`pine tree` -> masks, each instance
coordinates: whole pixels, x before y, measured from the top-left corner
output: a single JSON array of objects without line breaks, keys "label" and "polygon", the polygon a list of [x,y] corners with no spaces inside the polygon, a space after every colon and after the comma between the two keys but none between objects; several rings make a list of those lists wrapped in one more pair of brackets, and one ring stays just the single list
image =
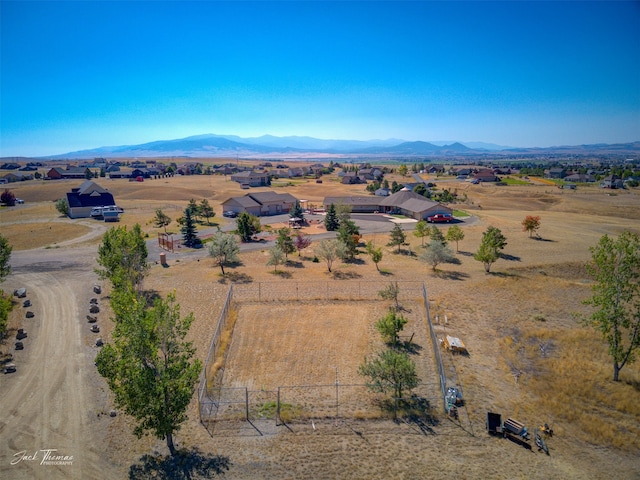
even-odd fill
[{"label": "pine tree", "polygon": [[340,226],[335,206],[332,202],[327,209],[327,210],[324,222],[325,227],[327,231],[334,231],[338,230],[339,226]]},{"label": "pine tree", "polygon": [[183,244],[188,247],[194,247],[198,246],[201,242],[197,235],[197,231],[194,219],[192,215],[192,210],[188,207],[184,210],[183,224],[181,230],[182,235],[183,239]]}]

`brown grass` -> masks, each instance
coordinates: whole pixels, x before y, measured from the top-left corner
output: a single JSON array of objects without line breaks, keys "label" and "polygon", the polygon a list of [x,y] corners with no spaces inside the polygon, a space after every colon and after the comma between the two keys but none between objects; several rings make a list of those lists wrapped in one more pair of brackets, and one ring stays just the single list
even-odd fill
[{"label": "brown grass", "polygon": [[[210,437],[198,423],[194,403],[179,440],[231,458],[234,478],[423,478],[427,472],[445,471],[459,478],[509,478],[533,474],[536,478],[632,478],[640,475],[638,463],[640,363],[625,366],[620,383],[611,383],[612,367],[602,338],[577,323],[573,313],[589,314],[581,301],[590,295],[589,280],[583,266],[589,258],[589,250],[604,233],[616,235],[625,228],[639,229],[640,196],[636,190],[611,196],[594,186],[567,192],[548,186],[497,187],[486,185],[451,184],[469,203],[455,206],[479,217],[477,225],[464,226],[465,238],[460,244],[459,265],[440,265],[436,274],[412,257],[394,254],[386,246],[380,266],[387,274],[380,274],[364,253],[362,264],[337,264],[337,276],[328,275],[325,264],[311,262],[313,246],[304,253],[299,268],[281,267],[295,280],[322,280],[340,282],[345,278],[379,279],[382,287],[391,280],[424,280],[429,292],[432,314],[439,314],[438,335],[450,334],[461,337],[470,351],[469,357],[444,355],[447,378],[463,387],[466,403],[462,415],[474,437],[442,418],[434,436],[424,436],[407,426],[375,419],[307,428],[264,436]],[[358,380],[355,370],[364,355],[376,349],[376,336],[371,329],[378,312],[357,302],[322,306],[241,306],[231,341],[224,383],[270,388],[291,382],[333,382],[337,364],[341,381]],[[229,196],[248,193],[226,179],[215,177],[184,177],[139,183],[97,179],[114,193],[118,204],[127,209],[121,223],[129,226],[138,221],[152,238],[158,230],[149,223],[156,208],[163,208],[173,218],[180,215],[190,198],[207,198],[219,213],[214,221],[222,221],[220,203]],[[193,310],[196,319],[189,335],[204,358],[227,290],[203,251],[199,262],[178,252],[169,255],[169,268],[153,267],[145,287],[164,293],[175,289],[184,314]],[[17,223],[24,219],[31,226],[59,218],[50,203],[79,182],[26,182],[15,187],[16,195],[27,200],[27,205],[0,211],[3,233],[21,244],[32,232]],[[484,437],[484,415],[490,410],[520,419],[532,428],[547,421],[557,433],[549,440],[551,458],[532,454],[509,442]],[[471,256],[488,225],[496,225],[507,236],[509,260],[498,260],[489,276]],[[363,195],[363,186],[347,186],[326,179],[322,185],[311,181],[275,189],[319,203],[325,195]],[[273,268],[266,266],[267,251],[243,252],[241,264],[229,273],[248,282],[288,282],[270,274]],[[527,213],[542,216],[541,241],[528,238],[520,223]],[[363,238],[385,246],[389,235],[380,233]],[[122,452],[119,433],[104,450]],[[304,402],[288,402],[293,412],[304,411]],[[56,228],[59,239],[80,234]],[[409,235],[412,251],[419,251],[420,240]],[[549,343],[546,356],[540,354],[539,343]],[[516,385],[511,367],[523,372]],[[147,443],[132,444],[131,449],[144,449]],[[424,375],[434,374],[424,361]],[[428,355],[428,341],[423,342],[423,355]],[[370,419],[366,410],[357,415]]]}]

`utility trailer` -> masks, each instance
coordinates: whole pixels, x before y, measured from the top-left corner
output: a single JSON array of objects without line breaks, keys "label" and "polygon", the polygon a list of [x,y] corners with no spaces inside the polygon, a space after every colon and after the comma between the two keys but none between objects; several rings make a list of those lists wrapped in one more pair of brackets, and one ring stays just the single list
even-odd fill
[{"label": "utility trailer", "polygon": [[525,425],[511,418],[509,418],[503,422],[501,414],[491,412],[487,412],[486,428],[489,434],[505,436],[509,435],[512,436],[517,436],[527,441],[530,439],[530,435]]}]

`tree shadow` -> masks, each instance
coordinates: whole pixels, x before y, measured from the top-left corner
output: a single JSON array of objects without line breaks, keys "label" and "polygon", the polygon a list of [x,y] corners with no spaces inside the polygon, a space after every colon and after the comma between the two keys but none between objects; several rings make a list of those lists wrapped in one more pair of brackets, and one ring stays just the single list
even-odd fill
[{"label": "tree shadow", "polygon": [[473,252],[463,251],[458,251],[457,254],[464,256],[469,257],[473,256],[474,254]]},{"label": "tree shadow", "polygon": [[521,261],[521,258],[517,256],[506,254],[502,253],[501,255],[500,253],[500,258],[509,261]]},{"label": "tree shadow", "polygon": [[253,282],[253,278],[245,273],[235,272],[228,272],[219,279],[218,283],[225,284],[229,283],[238,284],[247,284]]},{"label": "tree shadow", "polygon": [[469,278],[469,275],[463,272],[459,272],[453,271],[452,272],[446,271],[442,271],[438,270],[435,272],[433,272],[433,275],[438,278],[448,280],[456,280],[461,281],[465,279]]},{"label": "tree shadow", "polygon": [[439,422],[438,418],[432,414],[429,400],[423,397],[413,394],[410,398],[396,399],[387,399],[380,402],[381,408],[387,412],[393,414],[395,423],[399,423],[403,422],[412,427],[416,428],[424,435],[435,435],[436,433],[432,427],[437,426]]},{"label": "tree shadow", "polygon": [[290,272],[282,270],[279,270],[275,271],[270,271],[271,274],[278,276],[282,278],[288,279],[292,278],[292,274]]},{"label": "tree shadow", "polygon": [[412,342],[410,338],[409,340],[402,341],[398,342],[395,346],[398,350],[405,352],[408,354],[418,355],[423,349],[422,345]]},{"label": "tree shadow", "polygon": [[344,272],[340,271],[333,271],[332,274],[333,278],[337,280],[345,280],[361,278],[363,276],[360,274],[355,272],[349,271]]},{"label": "tree shadow", "polygon": [[554,240],[541,237],[531,237],[531,239],[542,242],[550,242],[555,243],[558,242]]},{"label": "tree shadow", "polygon": [[286,262],[286,265],[293,268],[304,268],[303,262],[290,259],[289,258]]},{"label": "tree shadow", "polygon": [[129,480],[135,480],[158,479],[162,480],[210,478],[216,475],[224,475],[229,470],[231,463],[228,457],[220,456],[210,456],[202,453],[196,448],[189,450],[179,450],[175,456],[151,455],[143,455],[140,459],[140,463],[131,465],[129,471]]},{"label": "tree shadow", "polygon": [[379,270],[380,275],[385,276],[393,276],[394,274],[393,272],[385,270]]},{"label": "tree shadow", "polygon": [[521,276],[519,275],[514,273],[506,272],[487,272],[488,275],[497,276],[495,277],[514,278],[518,278]]}]

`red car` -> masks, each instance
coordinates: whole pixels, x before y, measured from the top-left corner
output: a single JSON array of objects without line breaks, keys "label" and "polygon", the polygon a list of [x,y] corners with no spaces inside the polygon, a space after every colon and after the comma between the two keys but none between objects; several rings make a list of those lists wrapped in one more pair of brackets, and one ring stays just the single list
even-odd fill
[{"label": "red car", "polygon": [[453,219],[452,215],[447,213],[439,213],[427,217],[427,221],[431,223],[441,223],[445,222],[448,223],[452,221]]}]

